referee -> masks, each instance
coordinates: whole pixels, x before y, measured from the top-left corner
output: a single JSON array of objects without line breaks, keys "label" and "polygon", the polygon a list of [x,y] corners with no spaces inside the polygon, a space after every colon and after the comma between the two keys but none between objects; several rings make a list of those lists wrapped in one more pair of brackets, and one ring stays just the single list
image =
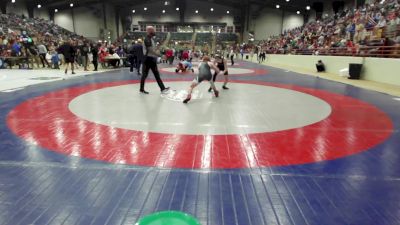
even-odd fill
[{"label": "referee", "polygon": [[156,45],[154,39],[155,34],[155,30],[153,26],[147,26],[146,29],[147,36],[144,40],[143,49],[144,54],[143,73],[142,78],[141,76],[140,92],[144,94],[149,94],[149,92],[145,91],[144,87],[145,81],[148,75],[150,69],[151,69],[158,84],[160,88],[162,93],[169,91],[169,87],[166,88],[163,83],[160,77],[160,74],[157,67],[157,59],[160,55],[159,52],[156,52]]}]

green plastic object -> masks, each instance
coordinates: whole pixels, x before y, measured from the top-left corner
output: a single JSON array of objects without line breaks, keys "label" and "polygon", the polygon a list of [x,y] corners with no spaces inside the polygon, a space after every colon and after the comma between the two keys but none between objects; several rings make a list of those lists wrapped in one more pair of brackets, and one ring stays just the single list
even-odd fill
[{"label": "green plastic object", "polygon": [[152,214],[148,215],[140,219],[135,225],[200,225],[200,224],[197,219],[196,219],[190,215],[182,212],[176,211],[161,211],[163,212],[159,212]]}]

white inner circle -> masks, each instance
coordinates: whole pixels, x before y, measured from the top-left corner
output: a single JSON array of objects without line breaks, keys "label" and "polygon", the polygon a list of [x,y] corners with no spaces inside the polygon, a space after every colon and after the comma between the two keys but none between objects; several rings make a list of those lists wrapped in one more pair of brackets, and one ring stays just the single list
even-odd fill
[{"label": "white inner circle", "polygon": [[[234,83],[229,84],[230,90],[220,90],[220,98],[215,98],[212,93],[206,92],[209,87],[208,81],[201,83],[195,91],[192,100],[187,104],[181,103],[186,95],[190,82],[166,82],[166,86],[170,86],[172,90],[167,94],[160,96],[160,90],[155,82],[150,82],[146,84],[146,89],[151,94],[145,95],[139,93],[139,84],[132,84],[105,88],[86,93],[77,97],[70,102],[69,109],[79,117],[97,123],[114,127],[149,132],[175,134],[212,135],[235,134],[242,134],[278,131],[302,127],[318,122],[329,116],[331,112],[331,106],[324,101],[311,95],[287,89],[252,84]],[[217,82],[217,88],[220,89],[221,83]]]},{"label": "white inner circle", "polygon": [[[254,70],[250,69],[240,68],[228,68],[228,70],[229,74],[233,75],[240,74],[249,74],[254,73]],[[167,72],[171,72],[175,73],[176,67],[169,67],[165,68],[162,68],[159,70]],[[194,73],[198,73],[198,71],[197,67],[194,66],[193,69],[194,69]],[[192,71],[188,70],[187,73],[192,73]]]}]

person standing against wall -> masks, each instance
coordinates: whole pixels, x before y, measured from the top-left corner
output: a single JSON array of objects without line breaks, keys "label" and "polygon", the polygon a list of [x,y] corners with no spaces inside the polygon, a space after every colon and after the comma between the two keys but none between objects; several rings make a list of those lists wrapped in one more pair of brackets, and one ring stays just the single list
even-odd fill
[{"label": "person standing against wall", "polygon": [[263,63],[266,59],[266,51],[264,50],[262,50],[260,54],[260,59],[259,63]]},{"label": "person standing against wall", "polygon": [[255,51],[254,52],[257,58],[257,61],[259,61],[259,48],[257,45],[254,49]]},{"label": "person standing against wall", "polygon": [[89,46],[88,42],[85,41],[82,45],[79,46],[80,55],[82,64],[84,68],[84,71],[88,71],[88,63],[89,57],[88,59],[89,50]]},{"label": "person standing against wall", "polygon": [[254,55],[255,51],[254,53],[254,48],[251,48],[250,57],[252,63]]},{"label": "person standing against wall", "polygon": [[156,49],[156,44],[154,40],[155,34],[155,28],[152,26],[148,26],[147,28],[146,26],[146,31],[147,35],[144,41],[143,48],[145,54],[144,57],[143,70],[143,74],[141,78],[140,91],[141,93],[145,94],[149,94],[149,92],[145,91],[144,87],[146,78],[147,78],[150,69],[151,69],[158,84],[160,88],[163,93],[168,91],[170,87],[165,87],[162,80],[161,80],[157,65],[157,58],[160,57],[159,51],[158,53]]},{"label": "person standing against wall", "polygon": [[133,68],[136,68],[136,59],[134,49],[135,42],[132,42],[129,48],[128,49],[128,59],[130,66],[130,72],[133,73]]},{"label": "person standing against wall", "polygon": [[234,63],[234,56],[235,54],[234,49],[235,48],[231,47],[230,56],[231,64],[233,67]]},{"label": "person standing against wall", "polygon": [[48,68],[52,68],[51,67],[49,63],[46,59],[46,55],[48,51],[47,50],[46,46],[42,43],[40,43],[37,45],[38,53],[39,51],[39,56],[43,66],[44,69],[47,64]]},{"label": "person standing against wall", "polygon": [[92,62],[94,66],[94,71],[98,71],[98,58],[99,46],[102,44],[98,44],[96,45],[92,44],[91,46],[91,50],[90,50],[92,54],[93,60],[92,58]]},{"label": "person standing against wall", "polygon": [[141,73],[140,69],[142,64],[144,60],[143,48],[143,44],[142,39],[138,39],[136,44],[133,46],[134,50],[134,56],[136,59],[135,67],[137,71],[138,75],[141,75]]},{"label": "person standing against wall", "polygon": [[170,48],[169,47],[166,51],[167,63],[168,61],[169,65],[172,65],[173,63],[174,57],[174,53],[172,49]]},{"label": "person standing against wall", "polygon": [[64,44],[59,47],[58,52],[59,52],[63,55],[64,61],[66,65],[65,72],[65,74],[67,74],[69,65],[71,66],[72,74],[76,74],[74,72],[75,51],[72,45],[72,41],[68,42],[67,40]]},{"label": "person standing against wall", "polygon": [[258,58],[258,63],[261,63],[263,60],[263,51],[260,47]]}]

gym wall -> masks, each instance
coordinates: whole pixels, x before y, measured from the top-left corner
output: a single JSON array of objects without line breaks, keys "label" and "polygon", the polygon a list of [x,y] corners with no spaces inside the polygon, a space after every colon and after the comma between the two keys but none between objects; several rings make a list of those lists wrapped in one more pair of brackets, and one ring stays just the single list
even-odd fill
[{"label": "gym wall", "polygon": [[15,1],[17,2],[13,3],[14,4],[8,3],[6,8],[7,12],[16,14],[17,15],[26,15],[24,16],[28,17],[28,12],[26,4],[24,1]]},{"label": "gym wall", "polygon": [[260,40],[267,39],[268,37],[281,34],[284,30],[291,29],[298,27],[303,25],[304,20],[302,15],[297,15],[296,13],[284,11],[276,9],[269,8],[265,8],[260,12],[259,16],[254,19],[251,24],[254,26],[250,29],[255,32],[255,39]]},{"label": "gym wall", "polygon": [[[88,6],[69,8],[62,10],[60,9],[54,16],[54,22],[58,25],[66,29],[94,40],[99,39],[101,29],[105,29],[103,17],[103,9],[102,4],[93,4]],[[110,4],[106,4],[106,19],[107,29],[112,31],[112,40],[123,34],[123,31],[120,17],[119,26],[119,34],[117,33],[115,17],[116,13],[114,7]],[[19,0],[12,4],[11,3],[7,4],[7,12],[25,16],[28,17],[27,5],[25,1]],[[35,8],[34,11],[34,17],[50,19],[50,16],[48,10],[44,4],[43,4],[41,9]]]},{"label": "gym wall", "polygon": [[398,79],[398,71],[400,71],[400,66],[399,59],[391,58],[354,57],[336,56],[318,56],[296,55],[267,55],[267,64],[269,65],[290,66],[288,67],[308,71],[316,71],[315,65],[318,60],[322,60],[326,67],[326,72],[340,76],[340,70],[349,67],[349,63],[362,63],[363,67],[361,73],[361,79],[390,84],[400,86],[400,79]]},{"label": "gym wall", "polygon": [[[255,32],[255,40],[263,40],[268,38],[268,37],[281,34],[285,30],[290,29],[304,25],[304,17],[305,9],[298,9],[302,12],[298,16],[293,9],[291,11],[285,10],[285,6],[281,6],[281,8],[279,9],[268,7],[260,10],[258,7],[252,7],[252,18],[250,30]],[[322,13],[323,17],[328,16],[332,16],[334,12],[333,8],[332,3],[338,0],[315,0],[309,2],[312,7],[314,2],[322,2]],[[307,13],[309,14],[308,21],[316,21],[316,12],[313,8]],[[354,4],[354,0],[343,0],[345,4],[344,8],[351,8]]]}]

